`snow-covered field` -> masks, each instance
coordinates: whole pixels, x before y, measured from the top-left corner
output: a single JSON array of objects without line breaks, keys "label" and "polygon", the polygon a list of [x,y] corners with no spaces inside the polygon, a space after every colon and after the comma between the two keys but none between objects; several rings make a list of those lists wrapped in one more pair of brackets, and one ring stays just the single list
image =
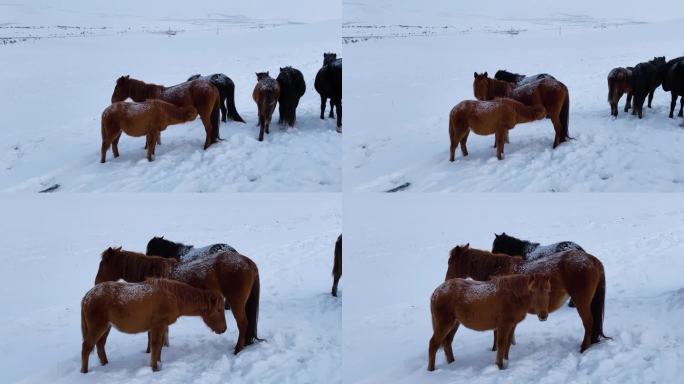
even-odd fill
[{"label": "snow-covered field", "polygon": [[[633,65],[660,55],[672,58],[684,55],[680,34],[676,33],[684,22],[681,1],[671,0],[646,3],[635,1],[540,1],[525,0],[505,5],[500,1],[455,2],[447,0],[425,2],[419,1],[362,0],[345,3],[342,33],[346,58],[345,91],[350,129],[346,130],[344,179],[349,188],[358,191],[384,191],[409,182],[408,191],[684,191],[684,132],[681,118],[668,119],[670,96],[660,88],[656,91],[652,109],[645,109],[642,121],[621,112],[617,120],[612,120],[607,99],[607,74],[613,67]],[[491,77],[499,68],[525,74],[550,73],[568,86],[570,95],[570,135],[576,139],[552,150],[553,130],[550,120],[521,125],[512,130],[503,161],[497,161],[492,144],[495,139],[471,134],[468,141],[469,156],[463,159],[459,149],[455,163],[448,162],[448,118],[450,109],[460,101],[473,98],[473,73],[488,71]]]},{"label": "snow-covered field", "polygon": [[[343,311],[343,381],[352,383],[680,383],[684,365],[684,257],[684,197],[676,194],[432,194],[428,195],[400,194],[396,195],[360,195],[345,199],[345,273],[354,280],[347,286]],[[593,346],[583,354],[578,353],[584,329],[575,309],[564,307],[550,314],[548,322],[539,322],[535,316],[528,316],[516,329],[517,345],[511,347],[508,369],[500,372],[494,363],[495,355],[491,350],[492,333],[459,328],[454,341],[455,362],[447,366],[442,350],[438,354],[436,372],[427,372],[427,345],[432,333],[429,300],[434,289],[444,280],[449,251],[453,246],[469,242],[472,248],[490,249],[495,233],[503,232],[545,244],[565,240],[575,241],[601,260],[605,267],[607,286],[604,332],[614,339]]]},{"label": "snow-covered field", "polygon": [[[342,136],[336,132],[334,119],[319,120],[320,99],[313,86],[315,75],[322,63],[322,52],[340,52],[341,5],[339,1],[299,0],[292,2],[217,1],[119,1],[115,2],[72,0],[56,3],[46,0],[0,3],[0,85],[0,109],[2,113],[0,144],[0,191],[37,192],[59,183],[58,191],[110,192],[114,191],[181,192],[248,191],[274,192],[287,191],[341,191]],[[195,74],[225,73],[236,83],[236,108],[247,123],[221,122],[221,135],[225,140],[206,151],[202,150],[205,134],[200,120],[167,128],[153,163],[148,163],[143,148],[145,139],[123,136],[120,148],[121,157],[115,160],[109,152],[107,164],[99,164],[101,112],[109,105],[116,78],[125,74],[152,83],[172,86]],[[256,80],[255,72],[269,71],[275,79],[281,67],[289,65],[301,69],[308,85],[299,106],[297,127],[288,130],[277,125],[277,113],[268,138],[261,144],[256,139],[258,134],[256,108],[251,95]]]},{"label": "snow-covered field", "polygon": [[[0,247],[0,382],[49,383],[150,383],[323,383],[341,382],[341,298],[344,294],[345,278],[340,283],[340,297],[334,299],[330,294],[334,242],[341,230],[341,198],[338,194],[254,195],[125,194],[13,195],[5,194],[0,202],[2,240]],[[79,373],[81,344],[80,317],[80,300],[93,283],[101,253],[106,247],[121,245],[128,249],[143,251],[150,237],[163,234],[170,239],[200,246],[218,242],[227,242],[258,263],[261,281],[259,335],[268,341],[248,347],[235,357],[232,352],[237,336],[237,329],[231,313],[226,311],[228,330],[224,335],[214,335],[199,318],[181,318],[170,329],[170,347],[162,350],[162,370],[154,374],[149,367],[149,355],[145,354],[146,334],[129,335],[113,330],[106,345],[110,364],[100,367],[95,354],[91,355],[90,372],[86,375]]]}]

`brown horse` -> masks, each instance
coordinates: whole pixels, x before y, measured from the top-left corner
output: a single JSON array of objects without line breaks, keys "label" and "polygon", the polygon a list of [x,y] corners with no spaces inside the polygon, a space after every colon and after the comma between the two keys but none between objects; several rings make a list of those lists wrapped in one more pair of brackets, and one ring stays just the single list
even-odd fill
[{"label": "brown horse", "polygon": [[471,277],[480,280],[485,280],[490,277],[499,274],[507,274],[511,272],[522,274],[543,273],[548,275],[551,280],[551,290],[549,306],[550,313],[561,307],[569,295],[575,304],[585,330],[580,352],[583,352],[593,344],[598,343],[601,338],[608,338],[603,333],[603,326],[605,295],[605,277],[603,265],[597,258],[583,251],[577,250],[571,250],[557,253],[543,258],[527,261],[522,261],[517,257],[507,261],[502,256],[485,251],[470,249],[468,243],[464,246],[457,246],[451,250],[446,279]]},{"label": "brown horse", "polygon": [[450,153],[450,161],[454,162],[456,149],[460,141],[462,153],[464,157],[468,155],[466,144],[469,132],[472,131],[479,135],[488,135],[495,134],[495,143],[498,159],[503,160],[504,143],[508,141],[508,130],[512,129],[516,124],[542,119],[546,116],[546,111],[542,105],[527,106],[515,100],[507,98],[497,98],[490,101],[465,100],[461,102],[452,108],[449,119]]},{"label": "brown horse", "polygon": [[274,79],[269,76],[269,72],[256,73],[257,79],[257,83],[253,91],[253,99],[257,105],[258,109],[258,113],[260,130],[258,140],[263,141],[264,132],[269,135],[269,127],[275,108],[280,96],[280,86],[276,79]]},{"label": "brown horse", "polygon": [[555,132],[553,149],[570,138],[568,126],[569,114],[569,95],[567,87],[558,80],[551,78],[543,78],[536,81],[515,87],[509,82],[489,78],[485,71],[482,75],[475,73],[473,86],[474,90],[474,96],[479,100],[490,100],[496,97],[510,97],[528,106],[541,105],[546,109],[546,117],[551,119]]},{"label": "brown horse", "polygon": [[551,288],[549,277],[541,274],[513,275],[494,277],[491,281],[483,282],[457,278],[448,280],[436,288],[431,298],[431,306],[433,334],[429,342],[429,354],[428,371],[433,371],[435,367],[435,355],[441,345],[444,349],[448,364],[454,361],[452,342],[459,325],[479,331],[496,329],[498,347],[496,363],[500,369],[504,369],[512,339],[514,327],[526,317],[527,312],[536,313],[541,322],[547,320],[549,309],[549,296]]},{"label": "brown horse", "polygon": [[217,293],[196,288],[184,283],[163,279],[150,279],[139,283],[107,282],[97,285],[86,293],[81,302],[81,326],[83,340],[81,373],[87,373],[89,356],[95,346],[101,364],[106,365],[108,361],[105,351],[106,340],[112,326],[124,333],[137,333],[149,331],[152,349],[150,364],[153,371],[159,371],[158,361],[161,361],[161,351],[163,336],[169,325],[174,323],[181,316],[201,316],[206,325],[218,334],[225,332],[226,326],[223,297]]},{"label": "brown horse", "polygon": [[618,103],[623,94],[627,92],[627,98],[624,109],[625,114],[631,108],[631,100],[633,95],[632,84],[632,67],[625,68],[621,67],[617,67],[610,71],[607,78],[609,91],[608,95],[608,99],[611,109],[611,115],[617,117],[618,115]]},{"label": "brown horse", "polygon": [[182,123],[193,120],[197,115],[197,110],[192,106],[181,107],[159,100],[149,100],[140,103],[134,102],[115,102],[103,111],[101,122],[102,145],[101,150],[101,163],[105,163],[107,151],[111,144],[114,158],[119,157],[118,144],[122,131],[128,135],[135,137],[146,136],[147,159],[152,162],[155,151],[155,147],[161,131],[165,130],[167,126]]},{"label": "brown horse", "polygon": [[219,133],[219,91],[210,81],[199,79],[190,81],[169,87],[153,84],[130,78],[128,75],[119,77],[111,98],[112,103],[125,100],[130,97],[133,101],[140,102],[150,99],[159,99],[180,107],[193,106],[199,115],[206,131],[206,137],[204,147],[205,151],[211,144],[220,140]]},{"label": "brown horse", "polygon": [[148,277],[163,277],[183,282],[195,287],[222,293],[230,306],[239,331],[238,339],[234,351],[235,355],[246,346],[260,340],[257,336],[260,285],[258,269],[256,265],[251,259],[236,252],[219,252],[200,258],[185,262],[154,256],[147,256],[143,254],[110,247],[102,253],[102,258],[94,284],[106,281],[116,281],[120,279],[130,282],[139,282]]}]

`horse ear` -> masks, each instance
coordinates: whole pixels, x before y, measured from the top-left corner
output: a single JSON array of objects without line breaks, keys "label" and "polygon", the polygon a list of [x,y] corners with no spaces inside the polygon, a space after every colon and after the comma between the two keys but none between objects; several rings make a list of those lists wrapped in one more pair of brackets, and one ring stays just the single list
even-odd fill
[{"label": "horse ear", "polygon": [[466,249],[470,248],[469,247],[469,243],[466,243],[463,248]]},{"label": "horse ear", "polygon": [[130,75],[126,75],[125,78],[128,79],[130,78]]},{"label": "horse ear", "polygon": [[477,72],[474,72],[474,78],[477,78],[478,76]]},{"label": "horse ear", "polygon": [[501,236],[505,236],[507,234],[504,232],[502,232]]},{"label": "horse ear", "polygon": [[269,71],[266,71],[266,76],[269,76]]},{"label": "horse ear", "polygon": [[488,72],[484,72],[484,77],[488,77]]}]

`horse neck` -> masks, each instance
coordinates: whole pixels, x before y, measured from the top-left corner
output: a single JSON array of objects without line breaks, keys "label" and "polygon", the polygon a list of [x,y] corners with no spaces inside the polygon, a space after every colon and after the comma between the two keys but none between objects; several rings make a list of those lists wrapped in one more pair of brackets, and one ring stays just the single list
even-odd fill
[{"label": "horse neck", "polygon": [[138,282],[143,281],[148,277],[166,277],[170,269],[171,261],[166,259],[150,257],[133,253],[123,252],[116,259],[112,259],[110,265],[114,270],[118,272],[120,278],[130,282]]},{"label": "horse neck", "polygon": [[181,257],[185,255],[193,249],[195,247],[192,245],[183,245],[183,244],[178,248],[178,252],[177,253],[179,257]]},{"label": "horse neck", "polygon": [[154,99],[159,97],[159,95],[164,88],[164,87],[159,85],[153,84],[148,84],[142,81],[133,79],[129,79],[129,97],[133,100],[137,102],[141,102],[150,99]]},{"label": "horse neck", "polygon": [[466,253],[467,257],[464,258],[467,264],[466,271],[467,269],[469,277],[470,277],[476,280],[487,280],[499,270],[507,260],[496,256],[496,255],[470,250],[472,251]]}]

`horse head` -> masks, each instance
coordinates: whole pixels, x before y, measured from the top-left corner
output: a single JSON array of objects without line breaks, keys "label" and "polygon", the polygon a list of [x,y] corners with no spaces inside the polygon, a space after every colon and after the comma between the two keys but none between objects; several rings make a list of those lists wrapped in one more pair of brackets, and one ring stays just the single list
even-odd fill
[{"label": "horse head", "polygon": [[487,100],[488,91],[489,87],[489,82],[488,73],[484,72],[483,74],[479,74],[476,72],[474,72],[474,76],[473,89],[475,98],[479,100]]},{"label": "horse head", "polygon": [[269,72],[267,71],[265,72],[256,72],[257,81],[258,81],[269,78]]},{"label": "horse head", "polygon": [[123,101],[129,97],[130,90],[129,83],[130,75],[125,75],[127,76],[122,76],[117,79],[115,88],[111,98],[112,103]]},{"label": "horse head", "polygon": [[528,287],[531,299],[529,311],[536,313],[540,321],[547,321],[549,310],[549,296],[551,289],[550,277],[542,274],[532,274],[529,279]]},{"label": "horse head", "polygon": [[337,59],[337,57],[336,53],[324,53],[324,59],[323,64],[324,66],[333,62]]},{"label": "horse head", "polygon": [[447,280],[458,277],[461,278],[465,278],[467,273],[462,266],[463,262],[464,254],[469,248],[469,242],[464,245],[455,247],[450,251],[450,255],[448,261],[448,267],[446,275],[445,280]]},{"label": "horse head", "polygon": [[225,316],[225,300],[221,293],[211,292],[210,303],[210,308],[206,313],[202,314],[202,318],[205,324],[217,334],[221,334],[226,331],[227,327]]}]

